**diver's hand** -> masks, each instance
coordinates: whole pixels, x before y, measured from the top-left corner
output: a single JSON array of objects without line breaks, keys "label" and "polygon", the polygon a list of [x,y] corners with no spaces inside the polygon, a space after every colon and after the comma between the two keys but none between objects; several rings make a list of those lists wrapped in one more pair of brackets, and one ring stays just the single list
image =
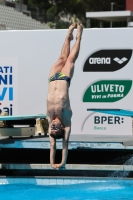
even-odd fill
[{"label": "diver's hand", "polygon": [[64,170],[65,168],[65,164],[59,163],[61,164],[56,164],[56,169],[59,170]]},{"label": "diver's hand", "polygon": [[57,170],[56,164],[51,164],[51,167]]}]

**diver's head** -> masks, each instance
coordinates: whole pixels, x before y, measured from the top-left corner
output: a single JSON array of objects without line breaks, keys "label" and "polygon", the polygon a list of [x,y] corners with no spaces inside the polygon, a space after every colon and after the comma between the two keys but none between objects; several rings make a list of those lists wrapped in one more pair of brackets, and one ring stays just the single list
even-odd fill
[{"label": "diver's head", "polygon": [[50,129],[51,127],[51,131],[50,136],[56,139],[59,139],[64,137],[64,127],[61,122],[57,117],[56,119],[52,121],[51,125]]}]

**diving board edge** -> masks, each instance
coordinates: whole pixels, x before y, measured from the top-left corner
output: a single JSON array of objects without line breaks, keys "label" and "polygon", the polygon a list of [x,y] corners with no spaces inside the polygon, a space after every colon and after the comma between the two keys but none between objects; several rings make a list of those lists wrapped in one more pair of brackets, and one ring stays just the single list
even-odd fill
[{"label": "diving board edge", "polygon": [[33,119],[41,118],[42,119],[46,118],[46,115],[44,114],[36,114],[34,115],[21,115],[7,116],[0,116],[0,121],[16,120],[20,120]]}]

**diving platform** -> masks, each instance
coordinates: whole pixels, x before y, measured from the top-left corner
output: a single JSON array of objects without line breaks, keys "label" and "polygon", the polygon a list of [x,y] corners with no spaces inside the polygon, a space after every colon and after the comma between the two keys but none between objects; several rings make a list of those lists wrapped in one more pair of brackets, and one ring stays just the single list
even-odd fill
[{"label": "diving platform", "polygon": [[8,137],[17,136],[28,136],[30,137],[34,135],[38,135],[42,134],[43,135],[47,135],[48,127],[48,122],[46,118],[46,115],[44,114],[26,115],[22,115],[8,116],[8,113],[4,112],[0,114],[0,136],[10,136]]},{"label": "diving platform", "polygon": [[[70,137],[68,146],[69,150],[90,149],[105,149],[103,150],[109,149],[128,150],[133,150],[133,136],[120,136],[122,135],[117,136],[97,135],[87,135],[75,134],[71,134]],[[50,149],[50,145],[49,136],[47,135],[40,135],[42,136],[23,137],[11,137],[13,138],[5,137],[0,137],[0,148],[14,148],[33,149]],[[57,142],[56,147],[57,145],[57,149],[62,149],[62,139],[58,139]]]}]

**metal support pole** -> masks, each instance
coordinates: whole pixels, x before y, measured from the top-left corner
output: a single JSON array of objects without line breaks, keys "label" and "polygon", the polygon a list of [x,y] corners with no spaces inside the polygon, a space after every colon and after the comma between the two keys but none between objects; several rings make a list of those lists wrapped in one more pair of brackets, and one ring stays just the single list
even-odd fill
[{"label": "metal support pole", "polygon": [[87,18],[86,22],[86,26],[87,28],[91,28],[91,25],[90,18]]},{"label": "metal support pole", "polygon": [[103,28],[103,23],[104,22],[100,21],[100,28]]},{"label": "metal support pole", "polygon": [[129,17],[127,17],[127,26],[128,28],[128,24],[131,20],[131,18]]},{"label": "metal support pole", "polygon": [[[113,5],[116,3],[112,2],[111,2],[111,11],[113,11]],[[112,28],[112,24],[113,24],[111,20],[110,25],[111,29]]]},{"label": "metal support pole", "polygon": [[23,0],[20,0],[20,12],[22,12],[22,6]]}]

